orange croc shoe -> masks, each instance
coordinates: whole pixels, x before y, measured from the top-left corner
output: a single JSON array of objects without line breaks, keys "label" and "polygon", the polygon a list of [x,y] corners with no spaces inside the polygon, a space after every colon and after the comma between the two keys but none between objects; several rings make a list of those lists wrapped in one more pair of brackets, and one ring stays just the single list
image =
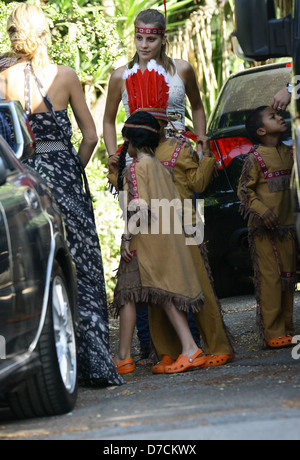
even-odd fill
[{"label": "orange croc shoe", "polygon": [[163,356],[160,362],[159,362],[155,365],[152,368],[152,373],[155,374],[163,374],[165,373],[165,369],[168,365],[169,366],[174,363],[174,359],[167,355],[163,355]]},{"label": "orange croc shoe", "polygon": [[116,367],[119,374],[122,375],[132,373],[135,369],[135,365],[132,358],[130,358],[128,359],[123,361],[119,363],[115,363],[114,361],[115,368]]},{"label": "orange croc shoe", "polygon": [[218,367],[217,366],[225,365],[227,362],[232,360],[233,358],[229,355],[207,355],[205,364],[200,368]]},{"label": "orange croc shoe", "polygon": [[191,357],[188,357],[183,355],[179,355],[178,359],[171,365],[166,367],[164,372],[168,374],[185,372],[202,366],[206,361],[206,357],[202,350],[199,348],[195,354]]},{"label": "orange croc shoe", "polygon": [[293,346],[292,339],[293,341],[293,337],[291,336],[282,336],[284,337],[279,337],[267,342],[267,346],[271,348],[280,348]]}]

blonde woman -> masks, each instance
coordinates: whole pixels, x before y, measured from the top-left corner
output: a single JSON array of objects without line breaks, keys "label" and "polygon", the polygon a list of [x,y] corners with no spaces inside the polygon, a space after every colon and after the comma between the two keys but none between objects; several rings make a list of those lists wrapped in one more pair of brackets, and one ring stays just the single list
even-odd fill
[{"label": "blonde woman", "polygon": [[[27,114],[31,126],[37,141],[36,146],[36,155],[25,162],[40,174],[51,190],[65,220],[67,239],[71,255],[76,265],[78,282],[78,296],[80,323],[77,336],[80,381],[85,384],[94,383],[107,383],[116,385],[124,383],[117,372],[110,353],[106,294],[100,247],[94,220],[92,205],[84,170],[93,152],[98,140],[94,122],[86,103],[80,82],[74,70],[66,66],[59,66],[51,63],[48,56],[47,41],[49,30],[46,18],[42,10],[35,6],[20,2],[9,17],[7,28],[11,44],[11,53],[16,59],[16,63],[0,74],[5,87],[5,95],[8,100],[19,100]],[[82,141],[77,154],[71,143],[72,128],[66,111],[70,103],[82,134]],[[85,179],[84,187],[82,175]]]}]

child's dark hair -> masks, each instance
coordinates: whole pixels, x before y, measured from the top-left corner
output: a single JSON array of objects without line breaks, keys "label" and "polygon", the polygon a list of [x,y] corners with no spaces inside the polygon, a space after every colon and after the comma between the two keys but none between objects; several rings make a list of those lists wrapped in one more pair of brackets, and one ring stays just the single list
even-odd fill
[{"label": "child's dark hair", "polygon": [[140,112],[136,112],[128,118],[122,130],[122,134],[125,141],[120,155],[119,166],[118,187],[119,191],[123,191],[123,171],[126,165],[126,156],[129,140],[132,145],[140,150],[143,150],[151,155],[155,156],[155,150],[159,143],[159,136],[160,126],[158,122],[150,113],[141,111]]},{"label": "child's dark hair", "polygon": [[129,142],[127,141],[125,141],[122,148],[119,159],[118,181],[118,190],[121,191],[123,190],[123,170],[125,169],[126,165],[126,158]]},{"label": "child's dark hair", "polygon": [[254,110],[253,110],[247,118],[246,123],[246,129],[251,141],[255,144],[260,144],[261,141],[257,135],[257,131],[258,129],[263,127],[262,116],[263,111],[269,107],[267,106],[261,106]]}]

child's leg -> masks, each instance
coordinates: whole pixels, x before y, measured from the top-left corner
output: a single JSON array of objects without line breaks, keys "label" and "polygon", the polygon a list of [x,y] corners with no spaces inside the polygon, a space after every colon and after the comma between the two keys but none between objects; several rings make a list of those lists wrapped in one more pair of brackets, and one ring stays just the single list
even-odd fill
[{"label": "child's leg", "polygon": [[[282,294],[282,308],[285,326],[285,335],[295,335],[295,329],[293,320],[294,302],[294,298],[295,286],[297,281],[296,274],[296,244],[294,238],[290,238],[283,241],[276,241],[276,246],[277,246],[282,266],[282,270],[285,274],[285,276],[283,278],[283,287],[284,291]],[[286,275],[288,272],[288,276]]]},{"label": "child's leg", "polygon": [[187,316],[184,312],[177,310],[175,306],[172,304],[164,309],[180,340],[182,350],[176,361],[172,364],[166,365],[164,372],[168,374],[184,372],[190,370],[204,366],[206,362],[206,357],[202,350],[197,345],[195,342],[189,327]]},{"label": "child's leg", "polygon": [[196,246],[191,246],[190,248],[195,264],[204,296],[204,305],[200,312],[194,313],[194,317],[204,343],[204,348],[207,355],[233,355],[234,351],[229,339],[229,334],[223,320],[222,315],[214,289],[213,282],[208,259],[204,245],[201,250],[201,254],[199,254],[199,248]]},{"label": "child's leg", "polygon": [[119,347],[117,355],[114,359],[114,362],[118,364],[119,363],[130,358],[131,356],[131,351],[132,343],[136,322],[136,307],[135,303],[131,302],[124,305],[120,310],[120,330]]},{"label": "child's leg", "polygon": [[[208,260],[204,250],[200,254],[198,246],[191,246],[190,249],[197,271],[204,296],[204,305],[200,312],[193,314],[197,326],[201,334],[202,339],[204,343],[204,347],[206,355],[229,355],[233,356],[234,352],[229,338],[229,334],[223,321],[222,316],[210,277],[210,272]],[[181,345],[177,335],[165,315],[164,311],[158,306],[152,306],[149,311],[149,321],[152,339],[160,361],[163,355],[167,355],[175,359],[180,352]]]},{"label": "child's leg", "polygon": [[140,305],[136,305],[136,309],[137,319],[136,323],[137,331],[137,335],[139,340],[141,353],[141,360],[144,360],[148,358],[150,353],[150,349],[151,339],[148,318],[148,308],[143,306],[141,308]]},{"label": "child's leg", "polygon": [[163,309],[168,317],[180,340],[182,349],[181,354],[188,357],[193,356],[197,352],[198,348],[197,344],[195,342],[189,327],[186,313],[177,309],[173,304],[171,304]]},{"label": "child's leg", "polygon": [[193,337],[196,344],[200,347],[201,338],[200,333],[200,331],[196,321],[195,320],[194,316],[191,310],[190,309],[188,316],[188,321],[189,327]]},{"label": "child's leg", "polygon": [[161,361],[163,355],[167,355],[173,358],[175,361],[181,352],[181,343],[176,332],[164,310],[160,306],[156,305],[152,305],[149,309],[149,324],[150,328],[151,336],[159,361]]},{"label": "child's leg", "polygon": [[294,292],[284,292],[283,295],[283,307],[284,313],[285,331],[285,335],[289,336],[294,336],[295,334],[295,330],[293,318],[294,306]]},{"label": "child's leg", "polygon": [[285,325],[282,308],[282,285],[279,267],[269,236],[263,236],[262,239],[255,237],[255,247],[257,256],[258,268],[256,275],[257,300],[261,310],[260,317],[263,327],[262,333],[265,341],[267,342],[279,337],[285,336]]}]

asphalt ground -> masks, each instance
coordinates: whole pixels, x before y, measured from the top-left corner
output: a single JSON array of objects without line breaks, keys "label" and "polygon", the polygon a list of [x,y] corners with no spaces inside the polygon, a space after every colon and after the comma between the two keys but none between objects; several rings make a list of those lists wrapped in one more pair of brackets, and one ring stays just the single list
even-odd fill
[{"label": "asphalt ground", "polygon": [[[0,411],[0,440],[98,440],[116,442],[121,440],[133,442],[140,440],[161,440],[175,442],[179,440],[276,440],[300,440],[300,349],[262,350],[256,327],[255,299],[251,296],[227,299],[223,300],[224,318],[235,339],[236,359],[227,365],[217,368],[206,369],[174,375],[152,375],[150,367],[138,367],[134,373],[125,377],[126,385],[120,387],[80,388],[76,407],[72,413],[63,416],[21,421],[12,420],[8,411]],[[118,323],[111,319],[111,341],[112,353],[116,350],[118,342]],[[300,293],[296,293],[295,316],[296,331],[300,336]],[[138,338],[134,338],[133,357],[136,361],[139,357]]]}]

